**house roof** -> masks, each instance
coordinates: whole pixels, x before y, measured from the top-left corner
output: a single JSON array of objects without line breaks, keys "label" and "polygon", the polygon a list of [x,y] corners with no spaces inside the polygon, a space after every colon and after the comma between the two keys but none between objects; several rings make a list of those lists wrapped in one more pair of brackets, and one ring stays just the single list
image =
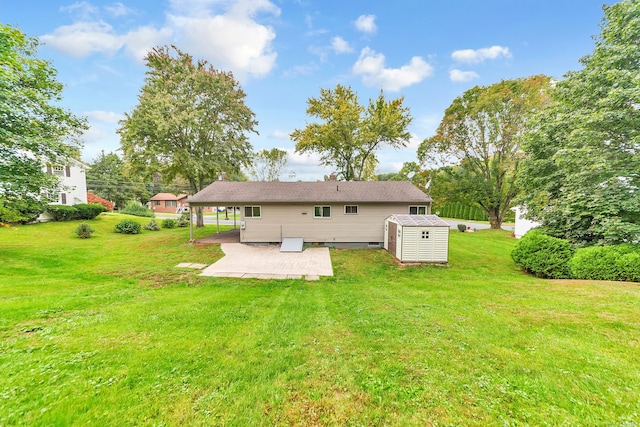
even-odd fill
[{"label": "house roof", "polygon": [[217,181],[187,199],[188,203],[196,205],[217,205],[257,203],[298,203],[302,202],[321,203],[367,203],[414,203],[419,204],[432,202],[431,198],[409,182],[397,181],[345,182],[333,181],[311,182],[241,182]]},{"label": "house roof", "polygon": [[149,200],[154,201],[171,200],[180,200],[188,196],[185,194],[176,195],[169,193],[159,193],[155,195]]},{"label": "house roof", "polygon": [[450,225],[446,222],[435,215],[416,215],[398,214],[394,214],[389,217],[390,220],[392,220],[398,224],[404,226],[425,226],[450,227]]}]

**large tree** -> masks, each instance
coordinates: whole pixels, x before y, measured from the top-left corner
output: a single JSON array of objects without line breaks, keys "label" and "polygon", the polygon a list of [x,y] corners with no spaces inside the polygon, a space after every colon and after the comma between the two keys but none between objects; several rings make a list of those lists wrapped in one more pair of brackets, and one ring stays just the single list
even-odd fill
[{"label": "large tree", "polygon": [[124,208],[127,202],[133,200],[148,200],[150,196],[143,181],[138,177],[134,175],[126,176],[126,166],[122,159],[115,153],[108,153],[102,152],[94,159],[86,173],[87,185],[87,189],[93,190],[95,194],[101,197],[114,202],[117,208]]},{"label": "large tree", "polygon": [[549,85],[549,77],[539,75],[515,80],[505,80],[490,86],[476,86],[454,100],[437,129],[436,135],[423,141],[418,150],[418,157],[423,165],[458,166],[449,170],[447,174],[438,174],[440,178],[451,179],[447,187],[456,194],[458,200],[475,203],[488,214],[492,229],[500,228],[513,199],[520,191],[514,179],[518,171],[521,154],[520,144],[521,136],[527,128],[532,112],[542,107],[547,98],[546,92]]},{"label": "large tree", "polygon": [[640,48],[640,1],[625,0],[604,8],[605,17],[601,25],[601,33],[592,54],[581,59],[584,69],[567,73],[551,93],[553,102],[537,117],[536,126],[528,135],[524,147],[526,157],[519,180],[523,190],[521,200],[530,218],[541,222],[552,235],[565,238],[579,245],[610,244],[640,240]]},{"label": "large tree", "polygon": [[407,129],[412,120],[409,110],[403,106],[403,97],[387,101],[382,91],[376,100],[370,100],[367,107],[359,104],[358,97],[350,88],[338,84],[335,89],[320,89],[320,98],[311,98],[307,101],[308,107],[306,111],[308,115],[319,119],[323,123],[310,123],[303,129],[296,129],[290,136],[296,144],[295,148],[298,153],[320,153],[322,165],[335,167],[338,178],[347,181],[356,181],[375,178],[375,167],[377,163],[376,151],[386,144],[395,148],[405,146],[410,136]]},{"label": "large tree", "polygon": [[[242,166],[248,166],[251,156],[251,146],[246,133],[254,132],[257,124],[254,114],[245,104],[245,94],[231,73],[218,70],[203,60],[194,61],[192,57],[175,47],[154,48],[146,57],[147,75],[139,97],[139,103],[130,114],[126,114],[119,130],[124,158],[133,169],[148,177],[158,172],[166,182],[171,182],[177,175],[182,177],[188,182],[192,193],[198,192],[223,173],[238,172]],[[204,225],[201,209],[197,209],[197,227]]]},{"label": "large tree", "polygon": [[27,36],[17,29],[0,24],[0,221],[11,222],[29,221],[43,211],[48,203],[56,199],[61,186],[58,177],[44,172],[44,165],[65,165],[70,158],[79,156],[80,143],[77,139],[86,128],[86,122],[55,104],[60,101],[63,87],[56,79],[56,71],[50,63],[37,57],[38,41]]},{"label": "large tree", "polygon": [[252,159],[252,163],[249,169],[249,174],[254,181],[279,181],[280,178],[288,161],[288,155],[286,151],[276,148],[269,149],[271,150],[264,149],[255,153]]}]

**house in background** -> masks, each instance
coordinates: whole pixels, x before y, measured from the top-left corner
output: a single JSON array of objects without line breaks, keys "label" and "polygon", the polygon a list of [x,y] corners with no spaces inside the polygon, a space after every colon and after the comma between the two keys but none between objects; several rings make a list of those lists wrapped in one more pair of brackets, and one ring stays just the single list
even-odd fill
[{"label": "house in background", "polygon": [[46,172],[60,177],[62,186],[62,190],[58,195],[58,200],[51,203],[54,204],[71,205],[87,203],[86,169],[88,169],[88,165],[76,160],[72,160],[68,165],[46,165]]},{"label": "house in background", "polygon": [[325,181],[321,182],[241,182],[217,181],[186,200],[191,207],[206,206],[239,206],[241,215],[240,228],[240,241],[244,243],[280,243],[285,238],[301,238],[308,243],[320,243],[331,246],[382,246],[384,239],[384,229],[385,219],[394,214],[430,214],[432,198],[410,183],[398,181],[352,182]]},{"label": "house in background", "polygon": [[529,220],[524,217],[525,211],[523,207],[519,206],[512,208],[515,213],[515,221],[514,234],[517,239],[521,238],[529,230],[540,226],[541,224],[537,222]]},{"label": "house in background", "polygon": [[179,213],[183,211],[186,207],[186,203],[187,195],[183,194],[176,195],[169,193],[159,193],[150,198],[150,209],[157,213]]}]

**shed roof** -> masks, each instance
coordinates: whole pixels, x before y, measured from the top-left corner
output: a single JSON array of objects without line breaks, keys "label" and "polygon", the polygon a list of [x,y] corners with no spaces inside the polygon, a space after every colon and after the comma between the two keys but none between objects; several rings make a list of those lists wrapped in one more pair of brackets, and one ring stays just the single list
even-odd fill
[{"label": "shed roof", "polygon": [[218,205],[256,203],[293,203],[300,202],[323,203],[368,203],[409,203],[424,204],[432,202],[432,198],[409,182],[396,181],[346,182],[333,181],[311,182],[244,182],[216,181],[196,194],[188,198],[187,202],[196,205]]},{"label": "shed roof", "polygon": [[450,225],[436,215],[418,215],[398,214],[394,214],[389,217],[389,219],[403,226],[425,226],[446,227],[450,227]]},{"label": "shed roof", "polygon": [[149,200],[153,201],[170,200],[180,200],[188,196],[185,194],[176,195],[169,193],[159,193],[155,195]]}]

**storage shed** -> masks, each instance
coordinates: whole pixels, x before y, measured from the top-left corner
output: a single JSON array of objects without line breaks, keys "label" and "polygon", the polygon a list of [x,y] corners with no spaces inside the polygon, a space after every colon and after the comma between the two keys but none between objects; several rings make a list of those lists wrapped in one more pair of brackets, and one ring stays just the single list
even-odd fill
[{"label": "storage shed", "polygon": [[394,255],[402,262],[421,262],[448,263],[449,224],[435,215],[417,215],[395,214],[385,219],[384,248]]}]

